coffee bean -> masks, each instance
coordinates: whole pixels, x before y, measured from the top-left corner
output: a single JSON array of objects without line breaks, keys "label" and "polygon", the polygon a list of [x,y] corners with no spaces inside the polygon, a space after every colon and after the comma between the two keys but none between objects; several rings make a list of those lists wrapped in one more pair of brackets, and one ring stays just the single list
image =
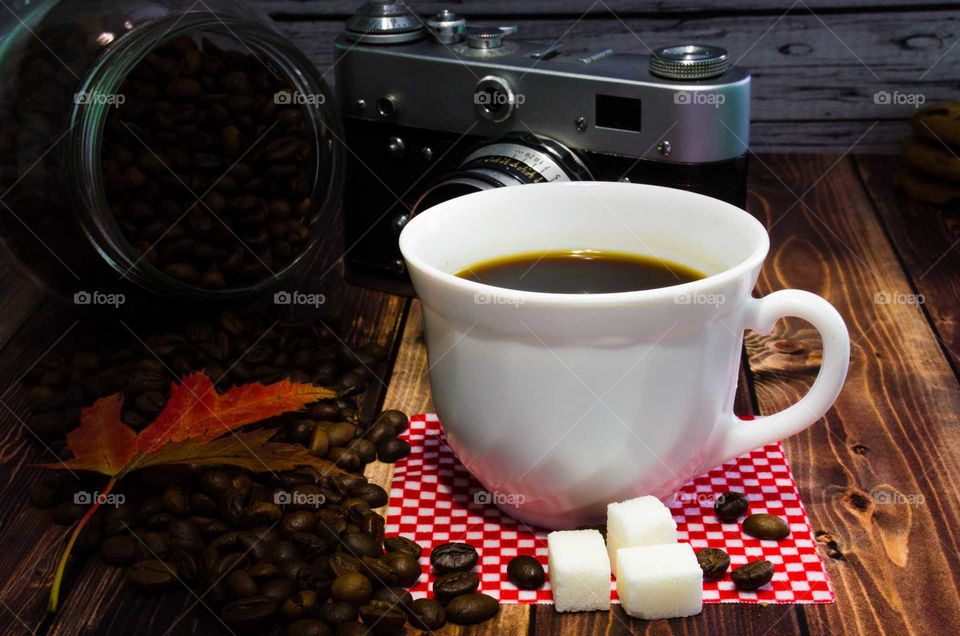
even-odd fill
[{"label": "coffee bean", "polygon": [[370,599],[373,591],[372,585],[369,579],[365,576],[357,572],[347,572],[336,577],[332,583],[331,594],[334,599],[351,603],[355,605],[362,605]]},{"label": "coffee bean", "polygon": [[318,606],[318,596],[316,592],[312,590],[301,590],[283,603],[281,607],[281,615],[287,620],[296,620],[313,614],[316,610]]},{"label": "coffee bean", "polygon": [[480,581],[478,575],[472,572],[453,572],[441,575],[436,578],[433,585],[433,590],[435,598],[442,603],[447,603],[454,598],[466,594],[474,592],[478,589]]},{"label": "coffee bean", "polygon": [[461,625],[478,623],[488,620],[499,612],[499,602],[494,598],[485,594],[474,592],[453,598],[445,607],[446,617],[450,622]]},{"label": "coffee bean", "polygon": [[364,556],[360,558],[361,566],[361,571],[371,580],[376,582],[381,585],[390,586],[398,584],[396,573],[379,559],[368,556]]},{"label": "coffee bean", "polygon": [[375,445],[385,443],[394,437],[395,435],[393,427],[385,423],[376,423],[366,432],[365,437],[366,439]]},{"label": "coffee bean", "polygon": [[343,624],[355,621],[358,617],[358,607],[347,602],[333,600],[322,605],[319,610],[319,618],[332,627],[337,627]]},{"label": "coffee bean", "polygon": [[233,570],[227,576],[225,580],[225,584],[230,594],[235,598],[242,598],[255,595],[257,592],[257,584],[249,574],[242,570]]},{"label": "coffee bean", "polygon": [[378,459],[383,462],[392,463],[397,461],[405,457],[409,454],[411,449],[409,443],[398,438],[393,438],[385,441],[377,446]]},{"label": "coffee bean", "polygon": [[367,439],[359,438],[349,442],[347,449],[357,454],[361,462],[365,464],[374,461],[377,455],[377,450],[375,445]]},{"label": "coffee bean", "polygon": [[330,440],[329,435],[326,429],[318,426],[313,429],[309,443],[309,447],[311,454],[321,458],[325,457],[330,447]]},{"label": "coffee bean", "polygon": [[464,543],[452,542],[442,544],[433,548],[430,555],[430,561],[435,570],[440,573],[471,570],[476,564],[479,556],[474,546]]},{"label": "coffee bean", "polygon": [[313,512],[306,510],[299,510],[284,514],[280,523],[281,532],[287,535],[291,535],[301,532],[309,532],[314,530],[317,526],[317,517]]},{"label": "coffee bean", "polygon": [[703,572],[704,578],[713,580],[722,578],[729,567],[730,563],[729,555],[723,550],[714,548],[704,548],[696,552],[696,558]]},{"label": "coffee bean", "polygon": [[360,465],[360,460],[358,455],[354,452],[342,447],[332,447],[327,454],[327,459],[332,462],[340,468],[349,471],[355,471],[359,469]]},{"label": "coffee bean", "polygon": [[410,607],[409,618],[414,627],[427,631],[434,631],[442,627],[446,624],[446,615],[443,606],[437,601],[432,599],[422,598],[414,601]]},{"label": "coffee bean", "polygon": [[388,602],[373,600],[360,608],[359,613],[362,622],[370,628],[376,634],[396,634],[400,632],[406,623],[406,616],[399,610],[395,608]]},{"label": "coffee bean", "polygon": [[379,414],[375,420],[374,424],[387,424],[392,430],[394,436],[398,436],[406,430],[409,421],[407,415],[400,411],[396,410],[387,410]]},{"label": "coffee bean", "polygon": [[408,614],[411,608],[413,602],[413,598],[410,592],[403,587],[395,586],[381,587],[375,591],[371,598],[375,600],[388,602],[392,606]]},{"label": "coffee bean", "polygon": [[405,587],[411,587],[418,581],[422,573],[422,570],[418,560],[410,555],[402,552],[393,552],[382,556],[380,560],[395,573],[398,585]]},{"label": "coffee bean", "polygon": [[293,622],[288,625],[285,632],[285,636],[330,636],[332,633],[327,625],[320,621],[315,619],[301,619]]},{"label": "coffee bean", "polygon": [[385,490],[381,487],[372,483],[366,483],[352,490],[352,495],[360,498],[367,502],[370,508],[378,508],[384,506],[388,503],[389,497]]},{"label": "coffee bean", "polygon": [[378,557],[382,554],[381,546],[374,538],[362,533],[354,532],[342,536],[340,550],[358,558],[363,556]]},{"label": "coffee bean", "polygon": [[764,560],[757,560],[736,568],[731,573],[731,578],[735,586],[741,590],[755,590],[771,581],[774,574],[774,566],[770,561]]},{"label": "coffee bean", "polygon": [[422,552],[421,546],[408,538],[400,536],[386,538],[384,541],[384,546],[387,552],[398,552],[405,553],[411,556],[415,559],[419,559]]},{"label": "coffee bean", "polygon": [[327,429],[329,440],[331,446],[344,446],[356,436],[356,427],[352,424],[345,422],[341,422],[335,424]]},{"label": "coffee bean", "polygon": [[786,538],[790,533],[790,529],[786,521],[779,517],[774,515],[764,514],[752,514],[745,519],[742,526],[745,533],[756,538],[766,540],[780,540]]},{"label": "coffee bean", "polygon": [[531,556],[523,555],[512,558],[508,565],[507,571],[509,580],[520,589],[531,590],[541,588],[545,581],[545,573],[542,565],[539,560]]},{"label": "coffee bean", "polygon": [[261,595],[275,600],[278,604],[287,600],[295,591],[294,583],[287,579],[278,578],[268,581],[260,586],[259,591]]},{"label": "coffee bean", "polygon": [[264,596],[253,596],[246,598],[239,599],[225,605],[221,611],[221,618],[228,627],[241,633],[251,633],[262,630],[269,626],[278,611],[279,605],[277,600]]},{"label": "coffee bean", "polygon": [[717,516],[723,523],[731,523],[735,522],[746,513],[749,507],[749,501],[743,493],[733,491],[725,494],[721,495],[716,499],[714,507]]},{"label": "coffee bean", "polygon": [[282,512],[279,506],[270,502],[258,502],[250,506],[247,516],[248,523],[258,524],[273,523],[281,518]]},{"label": "coffee bean", "polygon": [[172,588],[177,582],[176,570],[171,565],[158,560],[151,559],[137,562],[127,569],[126,578],[131,585],[145,592],[159,592]]},{"label": "coffee bean", "polygon": [[164,491],[163,500],[165,509],[170,513],[177,516],[187,516],[190,512],[190,505],[189,500],[182,487],[175,485],[171,485]]}]

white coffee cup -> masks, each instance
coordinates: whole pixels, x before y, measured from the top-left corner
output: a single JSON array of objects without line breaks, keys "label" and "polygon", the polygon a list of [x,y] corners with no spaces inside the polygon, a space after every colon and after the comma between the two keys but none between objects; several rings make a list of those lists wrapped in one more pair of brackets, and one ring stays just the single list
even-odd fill
[{"label": "white coffee cup", "polygon": [[[849,337],[841,316],[826,300],[808,292],[784,289],[759,299],[750,296],[770,244],[764,226],[745,211],[721,201],[685,191],[654,186],[622,183],[576,182],[506,187],[455,198],[414,216],[400,235],[400,247],[422,306],[434,404],[453,451],[488,492],[482,496],[524,522],[551,528],[568,528],[604,522],[607,503],[651,494],[665,499],[693,477],[753,449],[802,431],[823,416],[838,396],[849,366]],[[554,294],[501,289],[457,277],[456,273],[485,260],[524,253],[584,249],[637,253],[683,264],[708,274],[705,279],[665,288],[613,294]],[[801,317],[819,330],[823,341],[822,367],[812,388],[798,403],[776,414],[742,422],[732,411],[745,329],[767,334],[780,317]]]}]

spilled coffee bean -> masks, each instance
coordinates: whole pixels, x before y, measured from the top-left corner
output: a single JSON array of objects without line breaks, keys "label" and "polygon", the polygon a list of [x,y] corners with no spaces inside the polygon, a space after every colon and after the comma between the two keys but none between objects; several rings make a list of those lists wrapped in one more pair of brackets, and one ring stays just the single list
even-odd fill
[{"label": "spilled coffee bean", "polygon": [[478,592],[474,592],[453,598],[445,607],[446,617],[450,622],[463,625],[483,622],[495,616],[499,610],[499,602],[491,596]]},{"label": "spilled coffee bean", "polygon": [[749,507],[749,501],[743,493],[732,491],[719,496],[716,501],[714,507],[717,516],[723,523],[731,523],[735,522],[746,513]]},{"label": "spilled coffee bean", "polygon": [[475,548],[469,544],[457,542],[450,542],[434,547],[430,555],[430,562],[438,573],[465,571],[472,569],[478,561],[479,556]]},{"label": "spilled coffee bean", "polygon": [[226,625],[235,630],[242,633],[249,633],[262,630],[267,627],[278,612],[279,604],[276,600],[265,596],[253,596],[234,601],[225,605],[221,611],[221,618]]},{"label": "spilled coffee bean", "polygon": [[392,634],[400,632],[406,623],[406,615],[387,601],[373,600],[359,609],[359,614],[362,622],[378,634]]},{"label": "spilled coffee bean", "polygon": [[509,580],[520,589],[531,590],[541,588],[545,581],[545,573],[542,565],[539,560],[531,556],[526,555],[522,555],[513,558],[508,564],[507,571]]},{"label": "spilled coffee bean", "polygon": [[777,516],[768,514],[753,514],[746,518],[743,523],[743,531],[747,534],[756,538],[764,540],[781,540],[789,536],[790,532],[789,525],[781,518]]},{"label": "spilled coffee bean", "polygon": [[411,556],[415,559],[419,559],[422,551],[420,546],[411,540],[401,536],[385,538],[384,542],[384,546],[387,552],[400,552],[405,553]]},{"label": "spilled coffee bean", "polygon": [[774,566],[770,561],[764,560],[759,560],[747,564],[734,569],[731,573],[731,578],[737,589],[748,591],[757,589],[768,583],[772,580],[774,573]]},{"label": "spilled coffee bean", "polygon": [[145,592],[158,592],[165,591],[173,587],[177,583],[176,571],[171,565],[159,560],[152,559],[136,562],[127,571],[127,581],[135,587]]},{"label": "spilled coffee bean", "polygon": [[411,624],[416,628],[427,631],[433,631],[443,627],[446,623],[446,615],[443,606],[437,601],[433,599],[422,598],[414,601],[410,608],[409,616]]},{"label": "spilled coffee bean", "polygon": [[468,571],[466,572],[453,572],[441,575],[436,578],[433,585],[433,590],[435,598],[442,603],[447,603],[455,597],[474,592],[478,589],[480,580],[477,574]]},{"label": "spilled coffee bean", "polygon": [[730,563],[729,555],[723,550],[714,548],[705,548],[696,552],[696,558],[703,572],[704,578],[714,580],[722,578],[729,567]]}]

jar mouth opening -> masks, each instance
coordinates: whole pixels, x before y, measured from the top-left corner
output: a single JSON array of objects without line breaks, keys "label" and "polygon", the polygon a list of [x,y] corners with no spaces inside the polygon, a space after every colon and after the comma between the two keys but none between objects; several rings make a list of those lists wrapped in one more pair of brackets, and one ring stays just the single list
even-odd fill
[{"label": "jar mouth opening", "polygon": [[[281,35],[257,23],[204,11],[168,16],[140,24],[122,36],[97,60],[78,90],[78,94],[116,95],[127,78],[155,48],[179,37],[215,36],[238,45],[258,58],[301,95],[323,95],[326,109],[301,107],[307,124],[306,139],[313,149],[311,208],[302,221],[311,229],[325,219],[332,222],[341,194],[342,184],[339,121],[332,94],[309,60]],[[80,225],[97,252],[118,275],[160,296],[183,300],[222,300],[254,295],[278,286],[280,282],[306,265],[322,240],[314,231],[288,264],[272,270],[264,264],[265,276],[253,282],[219,288],[211,288],[186,282],[169,275],[156,266],[131,242],[118,223],[106,193],[102,165],[102,144],[109,113],[114,104],[109,100],[76,100],[70,118],[70,127],[79,132],[73,136],[67,160],[68,172],[78,194]],[[167,232],[183,220],[192,207],[202,205],[200,196],[197,201],[168,227]],[[162,236],[150,246],[156,250]],[[252,251],[238,236],[245,250]],[[230,173],[229,168],[217,181]]]}]

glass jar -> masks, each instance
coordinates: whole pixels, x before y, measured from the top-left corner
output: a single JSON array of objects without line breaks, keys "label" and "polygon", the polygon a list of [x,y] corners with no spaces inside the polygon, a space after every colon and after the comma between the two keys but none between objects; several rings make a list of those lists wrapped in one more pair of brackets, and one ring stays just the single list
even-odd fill
[{"label": "glass jar", "polygon": [[1,26],[0,61],[0,237],[29,272],[63,295],[91,294],[139,288],[164,299],[212,301],[254,295],[290,280],[329,245],[342,184],[341,133],[332,94],[311,62],[278,32],[269,19],[243,4],[226,0],[60,0],[10,3]]}]

